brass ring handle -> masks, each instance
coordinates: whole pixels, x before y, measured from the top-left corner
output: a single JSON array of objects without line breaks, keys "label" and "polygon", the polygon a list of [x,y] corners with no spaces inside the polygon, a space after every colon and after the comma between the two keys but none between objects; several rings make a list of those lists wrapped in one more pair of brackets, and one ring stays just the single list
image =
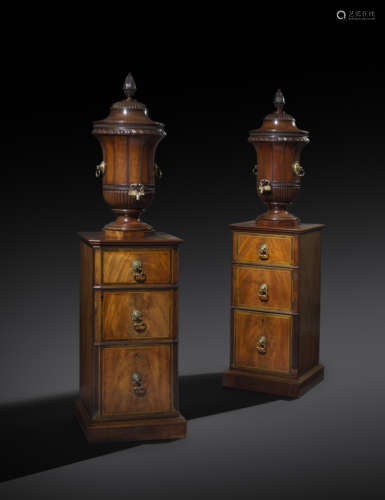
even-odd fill
[{"label": "brass ring handle", "polygon": [[154,165],[154,167],[155,175],[159,181],[163,176],[163,173],[161,169],[160,168],[156,162]]},{"label": "brass ring handle", "polygon": [[258,339],[257,343],[256,348],[260,354],[266,354],[267,350],[266,345],[267,341],[265,336],[263,335],[261,335]]},{"label": "brass ring handle", "polygon": [[264,194],[266,192],[271,192],[271,185],[270,180],[266,179],[261,179],[259,182],[258,186],[258,190],[260,194]]},{"label": "brass ring handle", "polygon": [[259,249],[259,258],[262,260],[268,260],[269,256],[269,249],[267,245],[266,244],[262,244]]},{"label": "brass ring handle", "polygon": [[258,166],[257,164],[253,166],[251,170],[251,173],[256,176],[257,176],[258,170]]},{"label": "brass ring handle", "polygon": [[135,330],[140,333],[145,331],[147,327],[145,323],[143,321],[143,315],[141,311],[136,309],[132,311],[131,316],[131,320],[133,324]]},{"label": "brass ring handle", "polygon": [[142,379],[141,375],[137,372],[134,372],[131,377],[133,388],[134,393],[138,396],[143,396],[146,394],[146,390],[143,386],[142,383]]},{"label": "brass ring handle", "polygon": [[97,165],[96,168],[95,176],[98,178],[104,175],[106,167],[106,163],[103,161]]},{"label": "brass ring handle", "polygon": [[268,286],[266,283],[262,283],[264,284],[261,284],[258,291],[258,295],[260,300],[265,302],[268,301]]},{"label": "brass ring handle", "polygon": [[303,177],[305,175],[305,171],[303,167],[301,166],[299,162],[295,162],[293,165],[293,169],[295,174],[300,177]]},{"label": "brass ring handle", "polygon": [[140,260],[136,260],[131,263],[131,266],[134,279],[138,282],[142,282],[146,281],[146,275],[143,271],[143,266],[141,261]]}]

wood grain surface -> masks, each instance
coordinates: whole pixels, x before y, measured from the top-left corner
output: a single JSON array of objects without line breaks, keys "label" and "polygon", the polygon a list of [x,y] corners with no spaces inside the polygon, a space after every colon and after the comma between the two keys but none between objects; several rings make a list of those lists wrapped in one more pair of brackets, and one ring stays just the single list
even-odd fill
[{"label": "wood grain surface", "polygon": [[[259,234],[234,232],[234,245],[233,260],[242,263],[254,263],[266,265],[294,265],[294,244],[295,238],[287,235],[279,235]],[[266,245],[267,249],[267,258],[261,258],[260,251],[262,245]]]},{"label": "wood grain surface", "polygon": [[[102,416],[114,416],[138,414],[161,413],[170,411],[172,407],[171,347],[167,345],[140,345],[132,346],[106,347],[102,349]],[[139,395],[135,394],[132,377],[135,372],[140,375],[145,394]]]},{"label": "wood grain surface", "polygon": [[[280,372],[289,373],[290,369],[292,326],[292,317],[288,315],[234,310],[234,352],[234,368],[243,368],[275,372]],[[257,349],[257,345],[261,336],[265,336],[266,340],[266,353],[260,353]]]},{"label": "wood grain surface", "polygon": [[[270,269],[262,267],[254,267],[239,265],[233,265],[233,305],[266,310],[277,310],[287,312],[295,310],[295,304],[292,304],[293,295],[293,272],[289,269]],[[259,295],[260,288],[263,284],[267,284],[268,296],[266,301],[262,300]]]},{"label": "wood grain surface", "polygon": [[104,284],[133,284],[137,283],[131,265],[133,261],[139,261],[142,263],[143,271],[146,277],[144,283],[169,283],[171,279],[171,252],[170,248],[131,248],[123,248],[103,249],[102,274]]},{"label": "wood grain surface", "polygon": [[[102,340],[122,340],[131,338],[135,339],[148,338],[162,338],[171,337],[173,333],[173,314],[174,290],[154,290],[148,291],[144,290],[136,291],[108,291],[104,290],[102,304]],[[131,314],[134,310],[142,312],[142,321],[134,321]]]}]

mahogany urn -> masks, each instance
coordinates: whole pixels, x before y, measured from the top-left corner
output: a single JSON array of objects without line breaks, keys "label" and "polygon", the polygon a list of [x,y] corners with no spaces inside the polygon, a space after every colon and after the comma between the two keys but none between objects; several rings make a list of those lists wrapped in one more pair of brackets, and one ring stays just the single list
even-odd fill
[{"label": "mahogany urn", "polygon": [[136,91],[136,84],[130,72],[126,77],[123,87],[126,98],[112,105],[108,117],[103,120],[95,121],[92,133],[97,137],[103,152],[103,161],[96,167],[96,177],[102,177],[103,189],[103,198],[117,216],[116,220],[106,225],[103,229],[104,235],[109,238],[124,239],[131,236],[153,231],[152,227],[140,220],[141,213],[151,204],[155,194],[155,177],[161,173],[154,163],[156,147],[165,135],[164,125],[150,119],[146,106],[132,97]]},{"label": "mahogany urn", "polygon": [[308,132],[297,128],[294,118],[283,110],[285,99],[280,89],[275,93],[274,102],[276,110],[265,117],[262,126],[258,129],[249,131],[249,142],[253,144],[256,150],[258,164],[256,168],[258,194],[262,200],[268,207],[268,211],[259,216],[256,221],[258,225],[277,227],[290,227],[299,225],[300,220],[286,209],[295,200],[300,190],[301,178],[304,174],[304,170],[300,164],[300,156],[304,147],[309,141]]}]

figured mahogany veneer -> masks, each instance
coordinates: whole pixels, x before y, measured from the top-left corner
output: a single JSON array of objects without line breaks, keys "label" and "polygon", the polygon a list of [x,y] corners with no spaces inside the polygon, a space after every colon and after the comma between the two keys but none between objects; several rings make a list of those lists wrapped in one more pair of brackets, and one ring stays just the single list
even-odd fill
[{"label": "figured mahogany veneer", "polygon": [[[271,269],[263,267],[254,268],[249,266],[237,265],[233,265],[233,305],[237,306],[269,310],[278,310],[286,312],[295,311],[297,307],[297,297],[295,290],[297,279],[295,271],[287,269]],[[260,296],[260,288],[267,285],[267,294]]]},{"label": "figured mahogany veneer", "polygon": [[[164,439],[184,437],[186,432],[186,422],[178,410],[177,363],[177,347],[178,331],[177,316],[178,246],[181,240],[173,236],[153,232],[144,237],[138,237],[127,240],[109,240],[100,233],[81,233],[81,267],[80,372],[80,397],[76,405],[78,418],[88,440],[93,441]],[[140,271],[131,264],[136,261],[141,261]]]},{"label": "figured mahogany veneer", "polygon": [[[235,310],[233,311],[234,337],[234,366],[254,370],[262,370],[268,372],[280,372],[288,374],[290,372],[293,323],[293,318],[287,315]],[[266,352],[259,352],[257,348],[259,340],[262,336],[266,336]]]},{"label": "figured mahogany veneer", "polygon": [[[294,265],[297,261],[297,256],[296,239],[287,235],[273,235],[265,234],[257,235],[250,233],[234,233],[233,250],[234,261],[238,263],[258,263],[266,265],[272,264],[285,266],[290,265]],[[265,248],[268,249],[267,253]]]},{"label": "figured mahogany veneer", "polygon": [[[166,338],[174,335],[173,326],[175,312],[173,307],[175,299],[176,290],[163,290],[117,291],[106,290],[95,293],[96,307],[99,312],[98,319],[98,323],[101,327],[101,332],[96,332],[96,336],[103,341],[114,340],[156,338]],[[138,310],[142,315],[142,319],[138,321],[133,320],[133,314]]]},{"label": "figured mahogany veneer", "polygon": [[103,284],[135,284],[137,281],[134,276],[132,265],[134,261],[141,261],[145,278],[143,282],[147,284],[152,283],[169,283],[171,280],[171,250],[155,248],[147,249],[134,248],[132,249],[113,248],[111,249],[105,249],[102,254],[102,276]]},{"label": "figured mahogany veneer", "polygon": [[[102,391],[101,395],[103,416],[114,418],[125,415],[141,414],[168,413],[173,410],[173,402],[172,397],[173,389],[172,385],[173,381],[171,366],[172,366],[172,350],[170,345],[147,345],[145,346],[103,347],[101,354],[101,365]],[[144,393],[138,396],[132,388],[133,383],[131,379],[133,373],[140,373]]]},{"label": "figured mahogany veneer", "polygon": [[[321,231],[324,225],[301,224],[296,227],[278,228],[267,228],[252,221],[232,225],[233,235],[232,325],[231,330],[231,358],[230,369],[225,372],[223,378],[223,386],[260,391],[296,398],[323,378],[323,367],[319,363],[320,296]],[[260,287],[265,284],[265,294],[260,294]],[[264,252],[260,253],[261,245],[266,245]]]}]

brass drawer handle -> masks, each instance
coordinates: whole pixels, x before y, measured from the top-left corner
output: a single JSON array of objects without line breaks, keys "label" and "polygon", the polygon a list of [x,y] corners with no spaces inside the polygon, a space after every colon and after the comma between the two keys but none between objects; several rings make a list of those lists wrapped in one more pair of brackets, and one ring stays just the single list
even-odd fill
[{"label": "brass drawer handle", "polygon": [[259,249],[259,258],[262,260],[268,260],[269,256],[269,249],[267,245],[266,244],[262,244]]},{"label": "brass drawer handle", "polygon": [[131,266],[133,274],[134,279],[138,282],[142,282],[146,281],[146,275],[143,271],[143,266],[141,261],[140,260],[136,260],[132,262]]},{"label": "brass drawer handle", "polygon": [[258,339],[257,343],[256,348],[260,354],[266,354],[267,350],[266,343],[267,345],[267,341],[265,336],[263,335],[261,335]]},{"label": "brass drawer handle", "polygon": [[145,331],[147,327],[145,323],[143,321],[143,315],[141,311],[136,309],[132,311],[131,316],[131,320],[133,324],[135,330],[140,333]]},{"label": "brass drawer handle", "polygon": [[104,175],[106,167],[106,164],[103,160],[101,163],[96,166],[96,169],[95,176],[98,178]]},{"label": "brass drawer handle", "polygon": [[301,166],[299,162],[295,162],[293,165],[293,169],[295,174],[300,177],[303,177],[305,175],[305,171],[303,167]]},{"label": "brass drawer handle", "polygon": [[271,184],[269,180],[265,179],[261,179],[259,182],[258,186],[258,190],[260,194],[264,194],[266,192],[271,192]]},{"label": "brass drawer handle", "polygon": [[268,285],[265,283],[264,283],[259,287],[258,294],[260,300],[265,302],[268,301]]},{"label": "brass drawer handle", "polygon": [[134,393],[139,397],[143,396],[146,394],[146,390],[143,386],[142,383],[142,379],[141,375],[137,372],[133,372],[131,379]]}]

